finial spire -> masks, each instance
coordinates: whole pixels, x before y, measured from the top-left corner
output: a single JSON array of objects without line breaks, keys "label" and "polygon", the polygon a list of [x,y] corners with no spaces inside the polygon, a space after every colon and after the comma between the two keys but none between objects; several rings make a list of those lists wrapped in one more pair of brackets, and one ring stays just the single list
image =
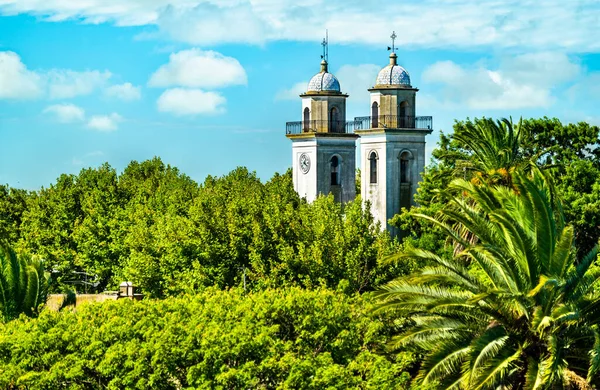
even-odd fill
[{"label": "finial spire", "polygon": [[390,56],[390,64],[393,66],[397,65],[397,56],[395,52],[396,49],[395,44],[395,39],[397,38],[397,34],[396,36],[395,31],[393,31],[391,36],[390,37],[392,40],[392,46],[387,48],[389,50],[391,50]]},{"label": "finial spire", "polygon": [[322,60],[321,65],[321,72],[327,72],[328,70],[328,30],[326,30],[326,36],[323,40],[321,44],[323,47],[323,53],[321,56]]},{"label": "finial spire", "polygon": [[323,54],[321,57],[324,61],[328,61],[328,30],[326,30],[326,36],[323,40],[321,44],[323,47]]}]

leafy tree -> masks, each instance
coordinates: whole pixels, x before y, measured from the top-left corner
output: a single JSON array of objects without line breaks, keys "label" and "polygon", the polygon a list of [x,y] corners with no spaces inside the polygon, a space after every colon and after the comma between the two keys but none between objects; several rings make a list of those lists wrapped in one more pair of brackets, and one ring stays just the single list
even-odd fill
[{"label": "leafy tree", "polygon": [[15,318],[22,313],[28,316],[32,316],[36,315],[38,311],[38,307],[46,302],[47,292],[47,279],[45,275],[42,263],[39,259],[25,255],[18,256],[9,246],[0,247],[0,313],[4,322]]},{"label": "leafy tree", "polygon": [[584,122],[563,124],[556,118],[545,118],[522,120],[523,140],[521,147],[525,157],[539,157],[542,163],[551,164],[559,168],[561,174],[570,162],[576,160],[592,160],[597,167],[600,162],[600,128]]},{"label": "leafy tree", "polygon": [[580,255],[589,252],[598,241],[600,237],[600,164],[597,165],[593,162],[587,159],[582,159],[573,161],[565,167],[565,173],[559,177],[558,188],[565,205],[565,215],[567,220],[574,226],[575,232],[575,238],[579,251]]},{"label": "leafy tree", "polygon": [[586,123],[562,124],[557,118],[524,119],[513,125],[507,120],[495,121],[489,118],[476,119],[455,122],[452,134],[448,135],[441,133],[437,148],[433,151],[433,161],[425,170],[416,199],[420,207],[411,209],[395,217],[392,223],[410,233],[407,244],[434,250],[437,245],[437,250],[442,250],[444,237],[440,229],[426,221],[413,219],[414,214],[425,214],[433,216],[449,201],[452,195],[446,190],[453,179],[460,178],[484,185],[510,185],[511,170],[523,169],[533,161],[548,170],[556,183],[557,196],[562,199],[567,221],[573,225],[579,254],[583,256],[593,248],[600,238],[600,226],[596,217],[600,200],[600,193],[592,189],[600,185],[600,128]]},{"label": "leafy tree", "polygon": [[252,289],[289,285],[337,287],[343,280],[348,292],[364,291],[409,269],[415,265],[389,267],[379,262],[384,256],[396,252],[396,243],[374,226],[371,214],[358,200],[341,206],[330,197],[322,197],[310,205],[293,190],[291,170],[263,184],[255,174],[241,167],[221,177],[209,177],[200,185],[158,158],[141,162],[132,161],[120,175],[108,165],[81,170],[78,175],[61,175],[55,184],[28,195],[20,223],[16,220],[14,231],[19,233],[19,248],[30,253],[36,253],[47,259],[47,266],[53,273],[52,292],[61,292],[65,284],[83,283],[81,273],[90,275],[94,282],[93,290],[114,289],[123,280],[132,280],[148,295],[160,297],[195,291],[211,286],[226,288],[246,283]]},{"label": "leafy tree", "polygon": [[72,239],[76,247],[76,254],[74,260],[75,269],[83,271],[95,276],[99,283],[96,289],[101,291],[108,284],[112,277],[115,269],[119,267],[119,238],[115,233],[120,220],[114,217],[121,212],[123,200],[122,192],[118,186],[116,171],[106,163],[96,169],[89,168],[81,170],[76,180],[76,185],[79,190],[78,203],[80,211],[80,216],[76,221],[71,234]]},{"label": "leafy tree", "polygon": [[390,270],[380,266],[378,260],[395,250],[388,235],[374,227],[371,214],[363,208],[359,200],[342,206],[329,197],[321,197],[311,204],[301,200],[293,189],[291,172],[275,176],[265,184],[245,168],[239,168],[222,177],[208,177],[192,200],[184,215],[174,215],[168,211],[158,214],[144,208],[142,213],[131,218],[126,243],[131,251],[121,278],[134,280],[147,292],[155,296],[171,295],[215,285],[223,288],[242,285],[244,277],[249,288],[257,289],[285,285],[299,285],[309,287],[326,286],[334,288],[342,281],[347,281],[348,291],[361,291],[371,289],[376,280],[388,280],[406,268],[397,267]]},{"label": "leafy tree", "polygon": [[244,294],[241,289],[221,290],[210,288],[200,294],[164,300],[145,300],[138,302],[123,300],[78,306],[77,311],[44,312],[35,320],[20,319],[0,326],[0,387],[7,389],[23,388],[32,389],[65,388],[106,389],[179,389],[183,388],[272,389],[407,389],[410,381],[409,371],[416,360],[411,353],[384,356],[377,354],[389,338],[389,331],[398,327],[388,316],[375,321],[368,315],[370,303],[358,295],[353,297],[321,289],[310,291],[297,288],[278,289]]},{"label": "leafy tree", "polygon": [[122,208],[114,218],[116,220],[111,234],[118,238],[115,250],[119,257],[118,266],[113,268],[115,275],[111,284],[116,285],[123,280],[132,280],[143,288],[145,292],[157,296],[181,290],[181,285],[174,287],[181,278],[180,272],[192,272],[191,262],[198,253],[190,243],[192,232],[192,225],[189,219],[189,211],[194,199],[198,194],[198,185],[186,175],[180,173],[178,169],[165,164],[158,158],[139,163],[133,160],[118,179],[118,186],[123,195]]},{"label": "leafy tree", "polygon": [[547,177],[536,168],[531,178],[519,172],[512,175],[514,189],[478,185],[459,179],[451,183],[451,188],[462,195],[452,197],[452,207],[444,208],[440,214],[458,223],[479,239],[474,243],[465,241],[456,229],[436,218],[422,216],[444,229],[448,237],[463,246],[464,250],[448,260],[430,252],[417,249],[409,250],[399,255],[400,259],[408,258],[432,264],[415,274],[397,279],[383,287],[378,293],[380,310],[392,310],[413,320],[414,324],[395,338],[396,345],[414,344],[424,349],[425,356],[416,380],[423,385],[434,385],[438,388],[477,389],[517,388],[530,389],[563,388],[588,388],[599,385],[600,353],[600,297],[597,292],[600,269],[597,265],[598,247],[576,262],[573,227],[565,224],[561,207],[554,208],[553,189]]},{"label": "leafy tree", "polygon": [[20,231],[22,216],[27,207],[26,203],[28,195],[27,191],[8,187],[5,185],[0,185],[0,244],[15,244],[18,240],[20,236]]},{"label": "leafy tree", "polygon": [[68,278],[70,271],[76,270],[77,244],[73,237],[73,230],[82,218],[82,213],[80,205],[80,198],[81,192],[77,185],[77,179],[75,175],[62,174],[55,183],[48,188],[43,188],[37,193],[33,193],[28,200],[27,209],[23,214],[23,219],[21,227],[21,238],[17,247],[23,252],[36,253],[46,260],[46,268],[57,274],[56,282],[61,282],[64,277]]}]

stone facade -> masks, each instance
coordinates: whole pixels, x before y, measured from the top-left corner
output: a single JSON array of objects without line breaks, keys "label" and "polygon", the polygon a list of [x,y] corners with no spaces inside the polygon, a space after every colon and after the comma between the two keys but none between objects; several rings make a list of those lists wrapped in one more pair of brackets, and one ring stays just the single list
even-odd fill
[{"label": "stone facade", "polygon": [[[309,203],[314,201],[318,195],[325,195],[332,193],[337,201],[346,202],[354,199],[356,195],[355,184],[356,161],[355,154],[357,137],[351,134],[335,136],[328,134],[312,134],[305,136],[292,138],[293,174],[294,188],[301,197],[305,197]],[[301,168],[302,155],[307,156],[309,163],[308,170]],[[334,157],[337,157],[337,166],[333,166]]]},{"label": "stone facade", "polygon": [[363,200],[370,203],[375,220],[394,235],[398,233],[387,222],[403,208],[409,208],[415,204],[414,198],[425,166],[425,137],[432,132],[431,117],[416,117],[416,89],[411,86],[409,73],[397,63],[397,56],[393,51],[390,55],[390,63],[380,71],[370,92],[370,116],[346,123],[346,95],[341,92],[340,83],[327,69],[327,61],[321,62],[321,71],[311,79],[306,92],[302,94],[302,122],[288,122],[287,137],[292,140],[292,158],[294,189],[310,203],[320,195],[332,194],[337,201],[346,202],[355,198],[356,150],[356,139],[360,136],[361,194]]},{"label": "stone facade", "polygon": [[[431,131],[414,129],[371,129],[363,131],[357,131],[361,140],[360,155],[362,171],[361,180],[361,195],[363,200],[370,202],[372,212],[376,221],[380,222],[382,227],[395,234],[394,229],[386,222],[400,211],[402,207],[408,208],[415,204],[414,199],[425,164],[425,136]],[[375,171],[371,170],[373,152],[375,157]],[[402,159],[406,161],[403,166]],[[403,175],[402,169],[406,170]]]}]

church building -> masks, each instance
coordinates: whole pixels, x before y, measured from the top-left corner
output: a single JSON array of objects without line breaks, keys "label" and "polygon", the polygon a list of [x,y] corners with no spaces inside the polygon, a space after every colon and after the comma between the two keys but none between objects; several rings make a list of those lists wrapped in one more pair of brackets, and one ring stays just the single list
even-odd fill
[{"label": "church building", "polygon": [[400,211],[402,207],[408,208],[415,204],[414,198],[425,164],[425,135],[432,133],[432,117],[416,116],[416,94],[419,90],[412,86],[408,72],[398,64],[394,45],[395,33],[393,33],[388,64],[379,73],[372,88],[364,93],[370,93],[370,116],[357,117],[350,121],[346,120],[346,102],[348,95],[343,93],[336,77],[328,71],[327,40],[323,40],[324,52],[320,71],[310,80],[306,92],[300,95],[302,102],[302,121],[286,123],[286,136],[292,140],[293,175],[294,189],[311,203],[320,194],[326,195],[331,193],[337,201],[346,202],[355,198],[356,154],[356,141],[360,141],[361,196],[364,201],[369,201],[375,220],[392,233],[398,233],[386,222]]}]

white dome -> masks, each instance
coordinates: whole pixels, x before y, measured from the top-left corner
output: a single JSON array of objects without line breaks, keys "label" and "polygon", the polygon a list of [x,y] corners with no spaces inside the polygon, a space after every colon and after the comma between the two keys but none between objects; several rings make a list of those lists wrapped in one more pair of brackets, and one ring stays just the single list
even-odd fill
[{"label": "white dome", "polygon": [[379,72],[376,81],[376,85],[398,85],[411,86],[410,77],[407,71],[402,67],[398,65],[388,65]]},{"label": "white dome", "polygon": [[309,81],[307,91],[310,92],[317,92],[326,91],[339,92],[341,91],[339,82],[336,77],[332,74],[327,72],[321,72],[312,77],[313,78]]},{"label": "white dome", "polygon": [[411,87],[410,77],[407,71],[401,66],[397,65],[397,56],[395,53],[391,53],[389,57],[390,59],[390,63],[380,71],[377,77],[376,81],[376,85],[385,86],[392,86]]}]

